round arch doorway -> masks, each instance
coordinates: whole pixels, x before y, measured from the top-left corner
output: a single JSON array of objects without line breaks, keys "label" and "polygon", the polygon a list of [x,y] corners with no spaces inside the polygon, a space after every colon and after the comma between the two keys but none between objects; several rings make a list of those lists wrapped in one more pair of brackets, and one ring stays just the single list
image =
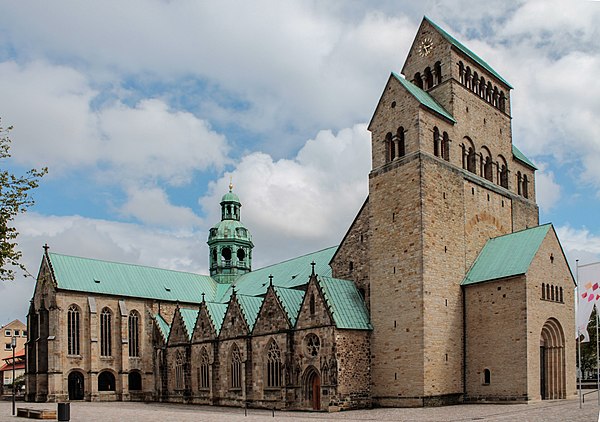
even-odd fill
[{"label": "round arch doorway", "polygon": [[566,398],[565,350],[565,344],[564,333],[558,320],[551,318],[545,322],[541,332],[540,343],[540,395],[542,400],[553,399],[562,399]]},{"label": "round arch doorway", "polygon": [[307,404],[312,407],[313,410],[321,410],[321,378],[318,371],[312,365],[306,369],[304,377],[304,399]]},{"label": "round arch doorway", "polygon": [[84,377],[82,373],[78,371],[74,371],[69,374],[68,379],[68,390],[69,400],[84,400]]}]

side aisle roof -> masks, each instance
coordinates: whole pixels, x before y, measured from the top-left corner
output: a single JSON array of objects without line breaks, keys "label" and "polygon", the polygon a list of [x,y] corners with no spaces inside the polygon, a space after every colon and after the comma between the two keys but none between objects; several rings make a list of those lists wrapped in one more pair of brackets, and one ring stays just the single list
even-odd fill
[{"label": "side aisle roof", "polygon": [[470,285],[479,283],[523,274],[527,273],[533,259],[539,248],[552,226],[550,223],[490,239],[487,242],[463,280],[461,285]]}]

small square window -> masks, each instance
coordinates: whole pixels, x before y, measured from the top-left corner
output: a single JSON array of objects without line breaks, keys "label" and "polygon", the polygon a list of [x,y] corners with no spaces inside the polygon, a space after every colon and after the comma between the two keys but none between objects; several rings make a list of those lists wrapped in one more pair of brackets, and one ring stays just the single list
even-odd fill
[{"label": "small square window", "polygon": [[5,348],[3,349],[7,350],[11,350],[12,349],[11,347],[11,343],[5,343]]},{"label": "small square window", "polygon": [[27,337],[27,331],[23,330],[25,331],[22,331],[22,335],[23,337]]},{"label": "small square window", "polygon": [[14,330],[14,336],[19,336],[20,334],[20,330]]},{"label": "small square window", "polygon": [[5,335],[6,337],[10,337],[12,335],[11,330],[5,330]]}]

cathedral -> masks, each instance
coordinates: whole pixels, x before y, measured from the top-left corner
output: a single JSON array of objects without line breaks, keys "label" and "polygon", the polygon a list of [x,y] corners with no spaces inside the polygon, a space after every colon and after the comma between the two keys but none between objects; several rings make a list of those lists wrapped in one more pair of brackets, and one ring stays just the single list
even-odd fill
[{"label": "cathedral", "polygon": [[87,400],[92,401],[137,400],[285,409],[337,410],[383,406],[427,406],[471,402],[524,402],[575,396],[574,280],[552,224],[539,225],[535,186],[535,165],[512,143],[510,84],[481,58],[425,16],[400,73],[391,72],[370,123],[372,160],[368,195],[339,245],[259,269],[252,269],[254,246],[249,228],[242,223],[242,202],[231,186],[221,200],[221,221],[208,231],[209,276],[59,254],[46,246],[28,316],[28,340],[26,344],[27,401]]}]

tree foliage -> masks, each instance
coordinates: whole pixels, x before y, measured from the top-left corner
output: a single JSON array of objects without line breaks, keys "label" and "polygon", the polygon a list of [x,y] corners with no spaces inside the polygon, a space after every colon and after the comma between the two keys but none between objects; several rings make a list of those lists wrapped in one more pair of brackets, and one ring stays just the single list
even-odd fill
[{"label": "tree foliage", "polygon": [[29,170],[23,176],[18,176],[5,169],[7,161],[11,156],[10,151],[11,140],[9,136],[12,126],[4,128],[0,119],[0,280],[4,281],[14,279],[16,267],[26,271],[24,265],[19,262],[22,255],[21,251],[17,249],[18,230],[13,224],[14,219],[18,214],[23,213],[35,203],[31,195],[33,189],[37,188],[40,180],[47,172],[47,168]]}]

